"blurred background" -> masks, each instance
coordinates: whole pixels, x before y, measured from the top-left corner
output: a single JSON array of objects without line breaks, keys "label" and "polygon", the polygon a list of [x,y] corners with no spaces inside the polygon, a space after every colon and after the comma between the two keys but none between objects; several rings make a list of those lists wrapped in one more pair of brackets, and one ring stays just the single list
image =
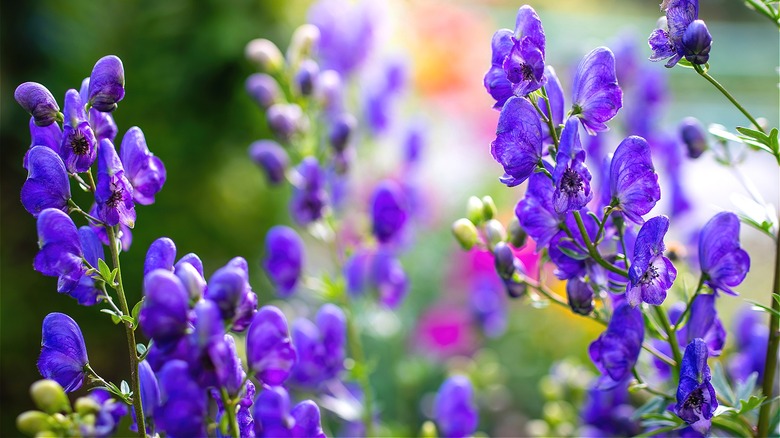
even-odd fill
[{"label": "blurred background", "polygon": [[[122,256],[123,276],[132,303],[140,299],[143,258],[150,242],[164,235],[176,241],[180,255],[193,251],[203,259],[207,276],[238,254],[250,262],[251,281],[263,304],[273,299],[260,267],[264,234],[271,225],[291,222],[287,212],[288,188],[271,189],[245,152],[252,141],[270,136],[262,113],[244,92],[244,79],[256,70],[243,57],[245,43],[256,37],[268,38],[284,50],[294,28],[305,21],[309,1],[194,0],[142,1],[45,1],[4,3],[0,17],[0,128],[2,196],[0,200],[0,436],[15,436],[14,417],[32,406],[27,387],[39,377],[35,365],[40,346],[40,322],[54,310],[69,314],[82,326],[92,366],[106,378],[117,382],[127,375],[125,336],[107,317],[56,292],[56,279],[34,273],[30,262],[37,251],[35,221],[19,203],[19,190],[27,175],[20,163],[29,145],[28,116],[12,98],[16,85],[29,80],[45,84],[61,103],[66,89],[78,87],[100,57],[114,53],[124,61],[127,94],[114,115],[121,136],[130,126],[141,126],[151,150],[165,162],[169,177],[154,206],[139,207],[131,248]],[[468,196],[493,195],[505,225],[523,191],[498,184],[501,168],[488,154],[498,115],[481,83],[490,62],[490,38],[499,27],[513,28],[519,2],[426,0],[377,2],[375,58],[369,57],[356,81],[369,81],[373,60],[385,56],[403,57],[408,72],[407,91],[393,110],[391,127],[360,155],[376,168],[363,165],[350,182],[358,210],[370,194],[357,183],[389,176],[400,161],[403,133],[411,122],[422,126],[425,141],[418,185],[424,211],[403,262],[412,285],[405,304],[396,313],[374,313],[365,333],[368,353],[376,367],[372,379],[387,429],[398,435],[415,435],[430,409],[432,397],[447,370],[467,370],[480,388],[481,430],[491,435],[515,435],[534,418],[566,418],[569,404],[545,405],[545,397],[562,395],[543,383],[553,364],[569,358],[560,375],[572,375],[572,362],[594,372],[587,358],[587,344],[597,336],[601,327],[559,308],[534,308],[526,299],[510,302],[503,322],[492,328],[479,324],[470,297],[478,287],[496,288],[490,259],[476,253],[463,254],[449,234],[450,223],[463,215]],[[747,124],[720,94],[691,70],[649,64],[646,40],[660,14],[655,1],[571,0],[554,2],[530,1],[541,17],[547,34],[547,63],[555,67],[567,93],[577,61],[595,46],[635,42],[638,62],[659,70],[669,86],[659,126],[673,134],[681,118],[692,115],[705,122],[734,126]],[[703,1],[699,18],[705,19],[714,38],[709,71],[753,113],[778,126],[778,36],[771,23],[736,0]],[[710,154],[685,165],[681,181],[692,207],[671,229],[672,237],[688,245],[695,232],[714,212],[735,207],[724,193],[744,192],[731,172],[716,165]],[[772,246],[768,239],[743,227],[743,243],[752,255],[753,267],[737,298],[725,297],[720,303],[725,321],[749,298],[765,302],[771,279]],[[759,153],[750,153],[742,166],[767,200],[777,206],[780,183],[777,166]],[[310,256],[306,267],[317,273],[322,264]],[[612,151],[621,138],[616,137],[606,148]]]}]

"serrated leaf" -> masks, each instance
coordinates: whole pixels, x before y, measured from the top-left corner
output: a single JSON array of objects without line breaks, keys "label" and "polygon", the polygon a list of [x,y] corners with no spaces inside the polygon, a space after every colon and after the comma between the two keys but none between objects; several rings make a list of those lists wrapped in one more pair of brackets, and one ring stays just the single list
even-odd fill
[{"label": "serrated leaf", "polygon": [[737,400],[733,390],[728,382],[720,362],[716,362],[712,368],[711,379],[711,383],[717,394],[721,396],[723,400],[727,402],[730,407],[736,406],[738,400]]},{"label": "serrated leaf", "polygon": [[123,380],[122,380],[120,384],[120,389],[122,394],[127,395],[129,395],[131,391],[130,392],[130,387],[127,381]]},{"label": "serrated leaf", "polygon": [[766,398],[765,396],[758,397],[756,396],[752,396],[747,400],[739,399],[739,409],[736,414],[743,414],[751,411],[759,407]]}]

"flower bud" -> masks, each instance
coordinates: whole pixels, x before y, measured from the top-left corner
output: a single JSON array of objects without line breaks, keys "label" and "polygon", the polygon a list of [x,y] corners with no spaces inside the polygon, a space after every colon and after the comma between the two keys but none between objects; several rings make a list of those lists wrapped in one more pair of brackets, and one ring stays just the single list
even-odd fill
[{"label": "flower bud", "polygon": [[476,225],[481,224],[485,219],[484,213],[485,209],[483,202],[475,196],[471,196],[468,200],[466,210],[468,219],[472,221]]},{"label": "flower bud", "polygon": [[593,311],[594,307],[594,291],[590,285],[580,277],[575,277],[568,280],[566,285],[567,297],[570,308],[575,313],[583,315],[587,315]]},{"label": "flower bud", "polygon": [[188,293],[190,303],[194,303],[200,300],[206,288],[207,284],[205,280],[198,270],[191,264],[186,262],[184,263],[177,263],[175,266],[174,274],[178,277]]},{"label": "flower bud", "polygon": [[498,243],[506,241],[507,236],[504,227],[498,220],[492,219],[487,221],[485,225],[485,232],[488,242],[489,248],[494,248]]},{"label": "flower bud", "polygon": [[319,67],[317,63],[310,59],[306,59],[301,63],[295,76],[295,84],[300,95],[305,96],[309,96],[313,94],[319,72]]},{"label": "flower bud", "polygon": [[436,427],[434,422],[430,421],[425,421],[421,427],[419,434],[420,438],[437,438],[438,436]]},{"label": "flower bud", "polygon": [[36,406],[44,412],[51,414],[62,412],[71,413],[70,402],[63,388],[55,380],[44,379],[33,383],[30,388],[30,394]]},{"label": "flower bud", "polygon": [[274,134],[282,141],[289,141],[295,133],[299,131],[303,122],[304,115],[300,107],[295,104],[275,104],[268,108],[266,115],[269,127]]},{"label": "flower bud", "polygon": [[492,219],[496,217],[498,213],[497,208],[491,196],[485,196],[482,198],[483,210],[484,219],[488,220]]},{"label": "flower bud", "polygon": [[513,247],[517,248],[521,248],[526,245],[527,238],[527,234],[520,224],[518,219],[515,216],[510,222],[508,231],[509,235],[509,241]]},{"label": "flower bud", "polygon": [[311,24],[303,24],[296,29],[293,34],[287,52],[287,59],[291,66],[296,66],[300,63],[302,59],[310,58],[315,52],[320,39],[320,29]]},{"label": "flower bud", "polygon": [[680,125],[680,135],[687,149],[689,157],[695,159],[702,155],[702,153],[708,149],[707,134],[701,122],[695,118],[691,117],[684,118]]},{"label": "flower bud", "polygon": [[348,146],[349,140],[357,125],[357,120],[352,114],[344,112],[335,117],[330,126],[328,137],[329,142],[335,150],[341,152]]},{"label": "flower bud", "polygon": [[82,415],[90,413],[96,413],[100,411],[101,407],[99,403],[94,399],[90,397],[80,397],[75,401],[74,407],[76,412]]},{"label": "flower bud", "polygon": [[263,73],[256,73],[249,76],[246,81],[245,86],[247,92],[254,101],[262,108],[267,109],[272,105],[280,100],[282,92],[276,80],[270,75]]},{"label": "flower bud", "polygon": [[117,108],[117,102],[122,100],[125,94],[125,81],[122,61],[116,56],[110,55],[99,59],[93,68],[89,81],[88,92],[88,102],[91,107],[101,112],[111,112]]},{"label": "flower bud", "polygon": [[318,95],[322,102],[324,109],[329,112],[341,111],[343,104],[343,82],[339,73],[334,70],[325,70],[320,73],[318,84]]},{"label": "flower bud", "polygon": [[504,242],[498,242],[493,250],[495,266],[497,272],[501,278],[507,280],[511,278],[515,271],[515,257],[510,247]]},{"label": "flower bud", "polygon": [[17,429],[25,435],[34,436],[38,436],[39,433],[49,429],[49,415],[40,411],[26,411],[19,415],[16,420]]},{"label": "flower bud", "polygon": [[685,59],[694,64],[702,65],[707,63],[712,42],[712,38],[703,20],[696,20],[689,24],[682,37],[682,42],[685,52]]},{"label": "flower bud", "polygon": [[469,219],[462,218],[455,221],[452,226],[452,230],[453,234],[463,249],[469,250],[478,242],[478,235],[476,227]]},{"label": "flower bud", "polygon": [[49,126],[61,117],[59,114],[60,109],[56,101],[50,91],[41,84],[33,82],[25,82],[17,87],[14,93],[15,100],[29,113],[33,116],[36,125],[42,127]]},{"label": "flower bud", "polygon": [[265,39],[254,39],[248,43],[245,49],[245,55],[248,60],[256,63],[262,71],[272,74],[280,71],[283,67],[284,61],[282,54],[277,46],[269,40]]},{"label": "flower bud", "polygon": [[277,185],[285,180],[285,172],[289,164],[289,158],[287,152],[277,143],[271,140],[260,140],[251,144],[249,150],[250,157],[265,173],[268,183],[272,185]]}]

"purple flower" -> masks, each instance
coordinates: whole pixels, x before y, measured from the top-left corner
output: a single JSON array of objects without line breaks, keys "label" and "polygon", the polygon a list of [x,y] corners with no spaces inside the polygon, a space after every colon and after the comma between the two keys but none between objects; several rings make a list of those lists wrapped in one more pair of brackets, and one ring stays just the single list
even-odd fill
[{"label": "purple flower", "polygon": [[594,291],[590,283],[580,276],[577,276],[570,279],[566,282],[567,301],[573,312],[583,315],[588,315],[594,310]]},{"label": "purple flower", "polygon": [[687,345],[695,339],[700,338],[706,342],[710,356],[720,356],[726,339],[726,332],[718,316],[715,304],[715,295],[697,295],[691,306],[689,319],[686,325],[682,328],[678,334],[678,339],[682,345]]},{"label": "purple flower", "polygon": [[229,261],[226,266],[237,271],[242,280],[242,286],[237,307],[235,309],[235,315],[233,318],[231,330],[238,332],[245,330],[251,323],[254,316],[257,310],[257,296],[253,291],[249,282],[248,262],[242,257],[235,257]]},{"label": "purple flower", "polygon": [[343,272],[346,282],[347,292],[354,297],[361,295],[365,290],[369,281],[369,271],[372,255],[369,251],[363,249],[359,249],[352,254],[346,262],[344,266]]},{"label": "purple flower", "polygon": [[102,438],[107,437],[114,436],[120,421],[128,412],[127,406],[122,402],[113,399],[108,391],[102,388],[93,388],[87,396],[96,402],[100,406],[100,410],[96,415],[96,419],[94,427],[94,436]]},{"label": "purple flower", "polygon": [[[83,226],[78,229],[79,242],[83,252],[84,259],[93,267],[98,267],[98,259],[105,259],[103,247],[99,238],[92,228],[87,226]],[[103,298],[103,293],[101,289],[95,286],[95,281],[90,275],[83,275],[80,279],[78,283],[68,294],[77,300],[80,305],[91,306],[96,304]]]},{"label": "purple flower", "polygon": [[40,250],[35,256],[33,265],[34,269],[45,275],[58,277],[58,292],[69,292],[75,287],[86,271],[82,261],[83,253],[80,243],[77,229],[71,218],[60,210],[49,208],[41,212],[37,219],[38,242]]},{"label": "purple flower", "polygon": [[292,437],[311,438],[326,438],[326,434],[322,431],[319,408],[312,400],[304,400],[296,405],[291,411],[291,415],[294,420],[294,425],[291,430]]},{"label": "purple flower", "polygon": [[706,64],[708,60],[712,42],[712,38],[703,20],[694,20],[686,29],[682,39],[682,45],[684,49],[684,53],[686,60],[693,64],[702,65]]},{"label": "purple flower", "polygon": [[589,354],[593,362],[602,375],[596,384],[597,389],[606,390],[619,385],[631,376],[631,371],[635,364],[639,355],[644,337],[644,323],[641,311],[623,302],[615,310],[607,328],[589,347]]},{"label": "purple flower", "polygon": [[287,379],[296,361],[296,354],[289,336],[286,318],[278,308],[271,306],[264,306],[256,314],[247,334],[246,343],[246,354],[249,368],[256,373],[258,378],[264,383],[271,385],[280,385]]},{"label": "purple flower", "polygon": [[236,314],[236,310],[244,294],[244,278],[238,268],[226,266],[217,270],[211,277],[208,283],[204,298],[212,301],[216,304],[220,311],[221,318],[226,321],[231,321]]},{"label": "purple flower", "polygon": [[690,158],[695,159],[700,156],[709,148],[707,140],[707,133],[699,120],[693,117],[687,117],[681,121],[679,129],[680,136],[687,149],[689,159]]},{"label": "purple flower", "polygon": [[[537,251],[547,246],[555,235],[560,231],[561,215],[557,213],[553,205],[553,199],[554,187],[549,178],[542,173],[535,173],[530,176],[525,196],[516,206],[515,214],[526,233],[535,240]],[[550,166],[546,165],[547,170],[551,170]]]},{"label": "purple flower", "polygon": [[[160,391],[157,379],[151,367],[147,361],[144,360],[139,363],[138,371],[140,383],[140,391],[143,409],[143,414],[145,418],[151,418],[153,415],[155,410],[160,404]],[[133,420],[136,421],[135,412],[133,412]],[[137,427],[134,423],[135,430],[137,432]]]},{"label": "purple flower", "polygon": [[298,359],[292,371],[293,381],[304,386],[315,387],[321,383],[333,378],[344,368],[343,363],[346,356],[346,317],[340,308],[332,304],[325,304],[318,312],[316,316],[316,325],[306,319],[295,320],[292,330],[292,337]]},{"label": "purple flower", "polygon": [[285,226],[275,226],[268,231],[265,241],[266,255],[263,265],[278,294],[282,296],[288,296],[292,294],[296,287],[302,271],[304,252],[304,245],[302,239],[292,228]]},{"label": "purple flower", "polygon": [[668,68],[674,67],[683,56],[696,54],[690,52],[692,40],[697,40],[699,35],[692,35],[688,37],[688,49],[684,43],[685,33],[691,23],[698,19],[698,0],[673,0],[662,3],[666,6],[666,18],[661,20],[661,28],[654,30],[647,41],[653,52],[650,61],[657,61],[672,58],[664,65]]},{"label": "purple flower", "polygon": [[185,334],[188,327],[188,318],[189,306],[187,292],[179,279],[171,272],[164,269],[155,269],[144,276],[144,292],[145,300],[139,315],[139,324],[144,334],[148,337],[154,339],[155,343],[166,351],[175,345]]},{"label": "purple flower", "polygon": [[309,96],[313,93],[319,72],[319,65],[314,61],[310,59],[305,59],[300,64],[294,78],[294,82],[298,93],[303,96]]},{"label": "purple flower", "polygon": [[157,269],[162,269],[173,272],[174,268],[174,263],[176,255],[176,245],[169,237],[161,237],[152,242],[152,243],[147,251],[144,264],[144,276]]},{"label": "purple flower", "polygon": [[287,437],[291,436],[290,429],[294,422],[293,418],[290,415],[290,400],[287,392],[282,386],[264,386],[253,405],[253,412],[255,432],[258,438]]},{"label": "purple flower", "polygon": [[387,243],[399,235],[403,228],[408,216],[407,208],[405,196],[400,186],[392,180],[384,180],[376,188],[373,195],[371,203],[372,221],[372,231],[380,243]]},{"label": "purple flower", "polygon": [[496,133],[497,137],[491,144],[491,153],[494,159],[502,165],[505,173],[500,179],[501,182],[510,187],[516,186],[528,179],[541,160],[542,154],[542,132],[538,114],[531,103],[526,99],[519,97],[513,97],[506,102],[500,114]]},{"label": "purple flower", "polygon": [[299,179],[294,186],[292,198],[290,202],[290,209],[292,217],[299,225],[304,226],[321,218],[327,201],[327,193],[325,190],[325,176],[315,157],[308,157],[303,159],[296,169]]},{"label": "purple flower", "polygon": [[328,141],[335,151],[342,152],[346,149],[349,144],[350,139],[355,131],[357,126],[357,120],[352,114],[344,112],[336,116],[331,120],[328,133]]},{"label": "purple flower", "polygon": [[738,295],[731,287],[741,284],[750,268],[750,259],[748,253],[740,247],[739,237],[740,221],[734,213],[728,212],[721,212],[708,221],[702,229],[699,240],[699,261],[702,274],[705,278],[705,283],[716,292],[721,291],[733,295]]},{"label": "purple flower", "polygon": [[474,398],[474,392],[471,382],[467,377],[460,375],[454,375],[443,382],[434,401],[434,417],[440,433],[444,438],[470,436],[476,431],[479,419],[479,413]]},{"label": "purple flower", "polygon": [[[120,243],[120,251],[128,251],[132,243],[132,230],[124,224],[120,223],[116,231],[116,236]],[[101,241],[105,246],[110,244],[105,226],[89,221],[89,225],[98,236]],[[98,217],[98,207],[96,203],[93,203],[90,209],[89,214],[93,217]]]},{"label": "purple flower", "polygon": [[507,308],[506,295],[499,282],[487,275],[479,275],[472,283],[469,299],[470,308],[475,319],[479,324],[482,330],[487,337],[492,338],[499,337],[506,331],[508,310]]},{"label": "purple flower", "polygon": [[126,178],[124,169],[112,143],[105,138],[99,145],[99,152],[97,185],[95,195],[97,207],[97,217],[107,225],[114,226],[121,223],[130,228],[134,226],[136,215],[133,198],[133,187]]},{"label": "purple flower", "polygon": [[149,151],[142,130],[137,127],[131,127],[124,135],[120,146],[121,160],[125,170],[125,175],[132,185],[133,189],[133,198],[138,204],[147,205],[154,203],[155,196],[162,188],[166,180],[166,170],[161,160]]},{"label": "purple flower", "polygon": [[622,91],[618,84],[615,69],[615,59],[613,54],[607,47],[598,47],[585,56],[578,66],[575,74],[572,98],[573,102],[572,115],[580,118],[584,127],[589,134],[593,135],[597,132],[609,130],[606,123],[614,117],[622,106]]},{"label": "purple flower", "polygon": [[97,141],[87,118],[79,93],[75,89],[71,89],[66,92],[65,98],[63,132],[59,152],[69,172],[74,173],[87,171],[95,161],[97,151],[96,147]]},{"label": "purple flower", "polygon": [[79,389],[82,385],[86,376],[85,368],[89,362],[82,333],[77,323],[67,315],[55,312],[47,315],[44,319],[42,329],[42,348],[37,364],[39,372],[45,378],[54,380],[61,385],[66,392],[71,392]]},{"label": "purple flower", "polygon": [[503,66],[504,62],[514,45],[512,31],[508,29],[500,29],[493,35],[491,43],[492,49],[492,54],[491,67],[485,75],[483,82],[485,87],[488,92],[496,101],[494,108],[498,109],[502,108],[506,101],[513,96],[512,84],[509,80]]},{"label": "purple flower", "polygon": [[572,117],[568,119],[561,135],[560,145],[556,158],[556,166],[552,175],[555,188],[553,195],[553,205],[556,212],[562,214],[581,209],[594,197],[590,187],[591,175],[585,164],[585,152],[582,147],[579,138],[579,123],[577,118]]},{"label": "purple flower", "polygon": [[631,306],[636,306],[643,302],[655,305],[661,305],[666,297],[666,291],[672,286],[677,274],[675,267],[669,259],[663,256],[665,248],[663,240],[669,226],[669,219],[665,216],[657,216],[647,221],[642,227],[638,233],[634,248],[634,254],[629,272],[629,283],[626,289],[626,296]]},{"label": "purple flower", "polygon": [[180,360],[173,360],[166,363],[157,376],[160,390],[161,403],[154,412],[155,423],[159,430],[165,432],[170,436],[192,437],[199,436],[207,436],[206,430],[207,414],[207,399],[204,390],[191,378],[187,363]]},{"label": "purple flower", "polygon": [[282,92],[276,80],[270,75],[263,73],[255,73],[248,77],[245,84],[246,90],[252,99],[263,109],[267,109],[272,105],[280,100]]},{"label": "purple flower", "polygon": [[201,387],[223,387],[234,370],[231,361],[231,352],[225,338],[225,326],[218,307],[214,302],[205,298],[194,305],[193,313],[195,318],[194,330],[187,338],[189,345],[187,352],[187,359],[191,375]]},{"label": "purple flower", "polygon": [[766,326],[761,317],[762,313],[754,310],[750,307],[745,307],[737,313],[734,324],[734,335],[736,352],[729,356],[728,367],[730,375],[740,382],[746,381],[752,373],[757,373],[757,382],[762,380],[765,366],[768,338]]},{"label": "purple flower", "polygon": [[125,93],[124,86],[125,82],[123,66],[121,60],[112,54],[99,59],[93,68],[90,78],[88,90],[88,104],[97,110],[103,112],[111,112],[116,109],[117,103],[123,99]]},{"label": "purple flower", "polygon": [[32,82],[25,82],[17,87],[14,93],[14,98],[33,118],[36,125],[43,127],[48,126],[52,124],[61,117],[59,113],[60,108],[50,91],[44,86],[38,83]]},{"label": "purple flower", "polygon": [[367,58],[374,44],[376,23],[374,18],[380,16],[372,6],[370,2],[351,3],[344,0],[320,0],[311,6],[308,12],[308,22],[316,26],[320,31],[320,42],[318,48],[318,54],[323,70],[332,69],[345,76],[357,69]]},{"label": "purple flower", "polygon": [[611,205],[622,211],[626,218],[635,223],[640,224],[645,222],[641,216],[649,212],[660,198],[660,187],[658,183],[658,176],[655,172],[650,153],[649,145],[643,138],[635,136],[629,136],[620,143],[614,154],[610,165],[609,178]]},{"label": "purple flower", "polygon": [[373,257],[371,273],[371,278],[378,291],[380,301],[386,306],[390,308],[396,308],[403,300],[408,289],[408,283],[406,275],[401,264],[395,256],[389,251],[385,249],[380,249]]},{"label": "purple flower", "polygon": [[290,141],[294,135],[298,133],[303,126],[305,117],[301,108],[297,104],[277,103],[270,106],[266,112],[266,116],[269,128],[274,135],[281,141],[286,143]]},{"label": "purple flower", "polygon": [[21,194],[21,201],[27,211],[37,217],[44,209],[53,208],[67,212],[68,202],[71,197],[70,184],[65,166],[61,159],[54,150],[45,146],[34,146],[27,155],[28,161],[28,176],[22,187]]},{"label": "purple flower", "polygon": [[695,430],[703,435],[708,435],[711,424],[711,419],[718,406],[715,390],[710,382],[711,378],[710,368],[707,364],[708,348],[705,342],[697,337],[686,347],[681,366],[679,385],[677,391],[677,402],[674,407],[674,412]]},{"label": "purple flower", "polygon": [[635,410],[630,403],[628,389],[628,380],[623,383],[608,390],[602,390],[595,386],[588,389],[581,413],[582,422],[586,426],[578,431],[579,435],[585,437],[624,436],[633,436],[640,433],[639,423],[633,419]]},{"label": "purple flower", "polygon": [[[113,142],[118,132],[118,129],[111,113],[107,112],[102,112],[94,108],[90,108],[87,112],[89,123],[93,131],[98,142],[105,138]],[[82,102],[87,102],[89,99],[89,91],[90,77],[83,79],[79,92],[80,97]]]},{"label": "purple flower", "polygon": [[249,148],[249,156],[264,172],[269,184],[277,185],[285,180],[285,172],[289,164],[289,158],[287,153],[277,142],[270,140],[259,140],[251,144]]},{"label": "purple flower", "polygon": [[59,124],[54,123],[44,127],[41,127],[35,124],[35,119],[31,117],[29,122],[29,126],[31,137],[31,144],[23,159],[23,167],[28,170],[29,170],[28,164],[29,154],[32,148],[36,146],[45,146],[50,148],[59,155],[60,146],[62,135],[62,131]]}]

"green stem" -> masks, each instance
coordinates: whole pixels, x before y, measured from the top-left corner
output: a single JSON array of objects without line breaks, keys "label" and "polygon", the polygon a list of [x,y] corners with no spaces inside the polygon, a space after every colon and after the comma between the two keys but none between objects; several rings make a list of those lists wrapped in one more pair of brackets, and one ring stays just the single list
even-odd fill
[{"label": "green stem", "polygon": [[688,314],[693,303],[693,302],[700,293],[703,287],[703,284],[705,280],[704,273],[700,277],[699,282],[695,291],[693,295],[688,302],[683,312],[678,319],[673,328],[673,331],[677,331],[683,323],[685,318]]},{"label": "green stem", "polygon": [[240,431],[237,419],[236,410],[236,403],[230,397],[225,388],[221,388],[221,396],[225,411],[228,418],[230,429],[230,433],[231,437],[236,438],[240,438]]},{"label": "green stem", "polygon": [[[136,352],[136,342],[134,334],[134,328],[131,323],[123,321],[125,329],[128,346],[128,350],[130,362],[130,374],[131,386],[133,393],[133,404],[136,414],[138,430],[138,435],[143,438],[146,437],[146,429],[145,420],[142,407],[139,373],[138,374],[139,361]],[[117,271],[116,280],[116,289],[119,300],[119,304],[123,314],[130,315],[130,312],[124,290],[122,280],[120,263],[119,258],[118,243],[114,227],[106,226],[113,266]]]},{"label": "green stem", "polygon": [[[767,399],[772,399],[777,389],[774,384],[778,363],[777,357],[780,344],[780,317],[777,316],[780,311],[780,302],[770,295],[772,309],[776,312],[770,314],[769,333],[769,338],[764,368],[765,371],[763,377],[762,390]],[[757,432],[756,436],[768,436],[769,423],[772,403],[768,403],[760,407]],[[775,262],[775,266],[773,286],[773,294],[780,294],[780,232],[776,239]]]},{"label": "green stem", "polygon": [[610,206],[606,207],[604,211],[604,214],[600,222],[598,231],[596,235],[595,241],[596,243],[600,242],[602,235],[604,231],[606,221],[613,210],[613,208],[610,204]]},{"label": "green stem", "polygon": [[97,225],[105,226],[104,222],[92,216],[86,212],[81,209],[72,199],[68,199],[69,208],[69,212],[74,212],[78,213],[82,215],[87,219]]},{"label": "green stem", "polygon": [[552,117],[553,117],[552,113],[551,106],[547,92],[545,87],[541,87],[541,91],[544,96],[548,117],[546,118],[548,127],[552,138],[556,147],[556,152],[559,145],[559,141]]},{"label": "green stem", "polygon": [[580,233],[584,241],[589,254],[596,262],[608,270],[629,279],[628,271],[620,268],[607,261],[601,256],[596,247],[595,247],[588,234],[579,211],[574,211],[573,213]]},{"label": "green stem", "polygon": [[679,346],[676,333],[673,329],[665,310],[660,306],[652,306],[658,319],[662,327],[665,331],[668,337],[668,342],[672,350],[673,356],[676,363],[674,367],[676,371],[675,375],[679,377],[680,366],[682,361],[682,357]]},{"label": "green stem", "polygon": [[697,73],[707,80],[721,92],[744,116],[759,130],[765,134],[765,131],[752,115],[717,81],[711,76],[699,65],[693,63],[693,66]]},{"label": "green stem", "polygon": [[88,372],[90,377],[93,382],[96,382],[103,386],[111,393],[115,395],[128,405],[132,405],[133,401],[127,395],[122,393],[116,385],[103,379],[90,365],[88,362],[83,369]]},{"label": "green stem", "polygon": [[653,388],[643,381],[635,367],[633,367],[632,372],[634,376],[638,383],[637,386],[640,389],[642,389],[652,394],[663,397],[664,399],[673,400],[675,398],[671,396]]},{"label": "green stem", "polygon": [[647,437],[662,435],[666,432],[674,431],[680,428],[680,425],[671,425],[651,430],[635,436],[634,438]]},{"label": "green stem", "polygon": [[354,322],[355,316],[348,293],[344,292],[343,297],[343,304],[348,312],[347,322],[348,340],[349,348],[352,358],[358,367],[356,371],[356,377],[363,393],[363,410],[362,414],[365,431],[367,437],[374,436],[373,425],[373,395],[370,383],[365,356],[360,335]]}]

